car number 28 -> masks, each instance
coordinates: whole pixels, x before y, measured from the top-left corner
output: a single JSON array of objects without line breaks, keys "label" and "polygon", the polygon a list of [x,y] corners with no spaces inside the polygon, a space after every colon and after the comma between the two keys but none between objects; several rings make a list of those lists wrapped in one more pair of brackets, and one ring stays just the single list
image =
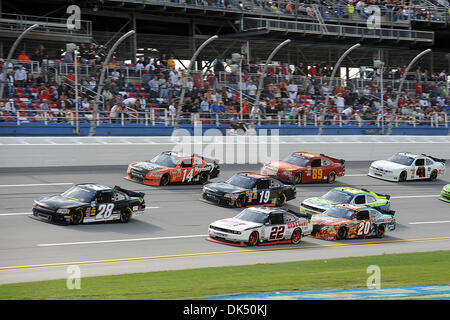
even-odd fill
[{"label": "car number 28", "polygon": [[98,213],[96,217],[96,219],[107,219],[111,216],[113,211],[114,205],[113,203],[109,203],[107,204],[103,204],[99,205],[98,209]]}]

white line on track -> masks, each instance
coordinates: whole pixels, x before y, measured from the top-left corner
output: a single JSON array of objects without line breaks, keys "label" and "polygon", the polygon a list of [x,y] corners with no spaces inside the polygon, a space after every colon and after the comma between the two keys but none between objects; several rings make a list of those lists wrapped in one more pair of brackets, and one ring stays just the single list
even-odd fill
[{"label": "white line on track", "polygon": [[367,174],[345,174],[344,178],[345,177],[358,177],[367,176]]},{"label": "white line on track", "polygon": [[447,221],[431,221],[415,222],[410,222],[409,224],[413,225],[422,224],[433,224],[446,223],[450,223],[450,220],[445,220]]},{"label": "white line on track", "polygon": [[0,187],[26,187],[43,186],[61,185],[71,185],[74,183],[63,182],[61,183],[51,183],[33,184],[25,184],[7,185],[0,185]]},{"label": "white line on track", "polygon": [[392,196],[391,199],[396,199],[413,198],[421,198],[434,197],[438,197],[441,195],[413,195],[411,196]]},{"label": "white line on track", "polygon": [[[0,217],[3,216],[8,216],[25,215],[30,215],[33,213],[31,212],[20,212],[18,213],[0,213]],[[153,206],[151,207],[146,207],[145,210],[152,209],[158,209],[161,207]]]},{"label": "white line on track", "polygon": [[188,235],[184,236],[169,236],[163,237],[143,238],[127,239],[105,240],[94,241],[76,242],[59,243],[41,244],[37,244],[38,247],[62,246],[75,245],[95,244],[110,243],[126,242],[143,241],[157,240],[180,239],[191,238],[202,237],[206,237],[209,235]]}]

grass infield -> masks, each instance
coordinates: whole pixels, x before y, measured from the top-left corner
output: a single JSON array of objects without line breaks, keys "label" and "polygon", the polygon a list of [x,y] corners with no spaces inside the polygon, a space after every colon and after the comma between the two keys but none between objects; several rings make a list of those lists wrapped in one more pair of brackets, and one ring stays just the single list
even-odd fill
[{"label": "grass infield", "polygon": [[220,267],[173,271],[154,272],[81,278],[81,289],[68,290],[66,286],[67,279],[38,282],[0,285],[0,300],[15,299],[53,299],[58,300],[79,299],[92,300],[129,299],[137,300],[144,299],[181,299],[222,295],[265,292],[352,289],[366,288],[366,282],[369,275],[366,268],[370,265],[378,265],[381,270],[381,288],[391,287],[450,284],[450,251],[436,251],[423,253],[389,254],[373,256],[329,259],[283,263],[276,263],[226,267]]}]

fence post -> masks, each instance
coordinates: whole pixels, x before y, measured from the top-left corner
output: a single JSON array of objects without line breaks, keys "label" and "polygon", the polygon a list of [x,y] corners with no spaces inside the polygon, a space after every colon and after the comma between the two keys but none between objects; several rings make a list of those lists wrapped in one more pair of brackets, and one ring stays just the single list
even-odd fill
[{"label": "fence post", "polygon": [[121,113],[121,125],[124,126],[124,115],[125,114]]},{"label": "fence post", "polygon": [[20,125],[20,112],[18,111],[16,111],[17,125]]},{"label": "fence post", "polygon": [[301,127],[301,115],[300,114],[297,116],[298,120],[298,126]]},{"label": "fence post", "polygon": [[152,126],[155,126],[155,111],[152,107],[150,110],[150,114]]},{"label": "fence post", "polygon": [[307,125],[307,118],[306,114],[303,115],[303,119],[304,127],[308,126]]},{"label": "fence post", "polygon": [[165,126],[168,126],[168,113],[167,109],[164,109],[164,118]]},{"label": "fence post", "polygon": [[216,126],[219,126],[219,116],[220,115],[216,114]]},{"label": "fence post", "polygon": [[281,115],[278,114],[278,124],[280,128],[281,126]]}]

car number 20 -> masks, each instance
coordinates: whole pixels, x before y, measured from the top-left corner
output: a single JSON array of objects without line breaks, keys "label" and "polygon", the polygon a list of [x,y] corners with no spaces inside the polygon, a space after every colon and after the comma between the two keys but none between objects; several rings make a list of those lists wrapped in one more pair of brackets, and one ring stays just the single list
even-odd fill
[{"label": "car number 20", "polygon": [[98,215],[97,213],[96,219],[107,219],[111,216],[113,211],[114,205],[113,203],[109,203],[107,204],[101,204],[98,208]]},{"label": "car number 20", "polygon": [[369,234],[371,228],[371,222],[369,221],[362,221],[364,222],[360,222],[358,226],[358,230],[357,234],[360,235],[365,235]]}]

